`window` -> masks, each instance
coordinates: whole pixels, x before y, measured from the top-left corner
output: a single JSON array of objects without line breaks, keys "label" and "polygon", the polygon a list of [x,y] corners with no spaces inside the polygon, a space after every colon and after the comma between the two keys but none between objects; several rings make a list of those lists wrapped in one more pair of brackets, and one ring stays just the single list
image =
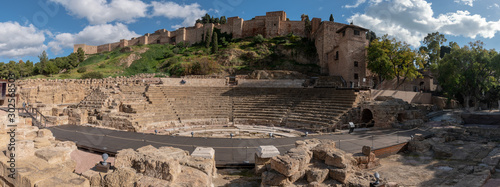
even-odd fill
[{"label": "window", "polygon": [[336,60],[340,59],[339,58],[339,51],[336,51],[335,61]]},{"label": "window", "polygon": [[359,77],[357,73],[355,74],[354,75],[354,79],[356,79],[356,81]]},{"label": "window", "polygon": [[354,61],[354,67],[358,67],[359,65],[358,66],[358,61]]},{"label": "window", "polygon": [[358,30],[354,30],[354,35],[360,35],[360,31]]},{"label": "window", "polygon": [[159,40],[157,40],[157,44],[160,44],[162,42]]},{"label": "window", "polygon": [[345,31],[343,31],[342,34],[343,37],[345,37]]}]

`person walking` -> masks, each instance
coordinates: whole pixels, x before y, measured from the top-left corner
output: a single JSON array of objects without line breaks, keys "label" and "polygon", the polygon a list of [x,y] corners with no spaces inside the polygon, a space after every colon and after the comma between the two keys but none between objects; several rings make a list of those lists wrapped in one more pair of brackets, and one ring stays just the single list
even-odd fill
[{"label": "person walking", "polygon": [[349,122],[349,134],[353,133],[354,131],[355,126],[353,122]]}]

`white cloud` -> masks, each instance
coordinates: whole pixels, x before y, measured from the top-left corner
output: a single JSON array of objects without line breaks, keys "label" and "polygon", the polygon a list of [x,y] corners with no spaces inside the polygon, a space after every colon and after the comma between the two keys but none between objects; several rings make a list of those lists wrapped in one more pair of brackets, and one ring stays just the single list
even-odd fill
[{"label": "white cloud", "polygon": [[489,7],[486,9],[496,8],[500,8],[500,5],[496,3],[492,4],[494,5],[487,6]]},{"label": "white cloud", "polygon": [[48,45],[55,54],[59,53],[64,48],[73,48],[74,43],[75,44],[102,45],[102,44],[118,42],[122,39],[129,39],[133,37],[138,37],[139,35],[132,31],[130,31],[126,25],[119,23],[113,24],[104,24],[98,25],[88,26],[78,33],[74,34],[68,33],[60,33],[55,35],[53,40]]},{"label": "white cloud", "polygon": [[473,2],[477,0],[454,0],[455,3],[459,3],[467,5],[473,7]]},{"label": "white cloud", "polygon": [[[368,0],[357,0],[355,4],[353,5],[344,5],[343,8],[356,8],[365,3]],[[372,4],[377,4],[383,1],[384,0],[370,0],[368,1]]]},{"label": "white cloud", "polygon": [[[182,24],[172,26],[173,28],[177,28],[185,26],[193,26],[196,20],[208,12],[208,11],[201,9],[200,5],[196,3],[184,5],[181,5],[171,1],[154,1],[149,4],[146,3],[141,0],[110,0],[110,3],[106,0],[50,0],[50,1],[61,4],[70,14],[80,18],[84,18],[88,20],[90,24],[104,24],[116,21],[128,23],[134,22],[139,18],[154,16],[162,16],[171,19],[183,19]],[[152,8],[152,12],[148,11],[151,6]]]},{"label": "white cloud", "polygon": [[354,24],[365,27],[374,31],[379,35],[388,34],[400,40],[405,41],[411,45],[417,47],[421,45],[420,42],[427,34],[438,31],[445,34],[457,36],[463,36],[473,38],[480,36],[486,38],[492,38],[500,29],[500,21],[488,21],[480,15],[472,15],[467,11],[460,11],[434,16],[434,12],[431,7],[431,4],[424,0],[390,0],[375,4],[371,4],[366,10],[364,14],[356,14],[348,19],[353,20]]},{"label": "white cloud", "polygon": [[355,4],[353,5],[348,5],[342,6],[345,8],[356,8],[362,4],[366,2],[366,0],[357,0]]},{"label": "white cloud", "polygon": [[50,0],[50,1],[63,5],[69,13],[79,18],[85,18],[92,24],[102,24],[111,22],[115,21],[119,21],[128,23],[133,22],[138,18],[145,17],[147,16],[148,5],[140,0],[112,0],[109,2],[106,0]]},{"label": "white cloud", "polygon": [[40,54],[44,50],[48,48],[44,45],[45,37],[44,31],[39,30],[32,25],[32,24],[25,26],[20,25],[18,22],[0,22],[0,57],[13,58],[18,58],[26,56],[36,56]]},{"label": "white cloud", "polygon": [[153,6],[153,11],[152,16],[163,16],[170,19],[184,19],[181,25],[175,25],[171,28],[176,28],[188,26],[193,26],[196,20],[205,15],[207,11],[200,8],[201,7],[199,4],[195,3],[188,5],[180,5],[173,2],[160,2],[154,1],[150,4]]}]

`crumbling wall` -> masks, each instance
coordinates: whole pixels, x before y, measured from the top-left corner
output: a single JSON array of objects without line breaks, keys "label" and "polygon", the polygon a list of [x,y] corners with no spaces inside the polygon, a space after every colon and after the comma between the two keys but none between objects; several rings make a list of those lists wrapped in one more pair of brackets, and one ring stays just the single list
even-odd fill
[{"label": "crumbling wall", "polygon": [[361,168],[375,167],[379,161],[370,150],[365,150],[361,153],[354,156],[335,147],[335,142],[331,140],[323,140],[311,139],[296,142],[296,147],[289,150],[286,154],[272,157],[269,162],[265,162],[265,167],[259,167],[258,173],[262,173],[262,186],[290,186],[296,184],[309,184],[309,186],[321,186],[329,184],[340,184],[343,186],[369,186],[371,178],[368,174],[362,172]]},{"label": "crumbling wall", "polygon": [[90,170],[81,174],[90,180],[91,186],[181,186],[213,186],[212,180],[216,175],[215,160],[208,158],[194,157],[189,155],[186,151],[177,148],[167,147],[161,147],[157,149],[150,145],[140,148],[135,151],[132,149],[119,150],[115,160],[115,170],[100,178],[100,173]]}]

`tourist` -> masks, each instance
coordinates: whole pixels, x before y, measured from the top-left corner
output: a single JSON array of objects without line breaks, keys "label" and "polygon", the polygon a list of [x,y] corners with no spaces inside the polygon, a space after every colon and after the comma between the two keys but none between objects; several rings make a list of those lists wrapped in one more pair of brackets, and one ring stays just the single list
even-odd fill
[{"label": "tourist", "polygon": [[355,126],[353,122],[349,122],[349,134],[353,133],[354,131]]}]

